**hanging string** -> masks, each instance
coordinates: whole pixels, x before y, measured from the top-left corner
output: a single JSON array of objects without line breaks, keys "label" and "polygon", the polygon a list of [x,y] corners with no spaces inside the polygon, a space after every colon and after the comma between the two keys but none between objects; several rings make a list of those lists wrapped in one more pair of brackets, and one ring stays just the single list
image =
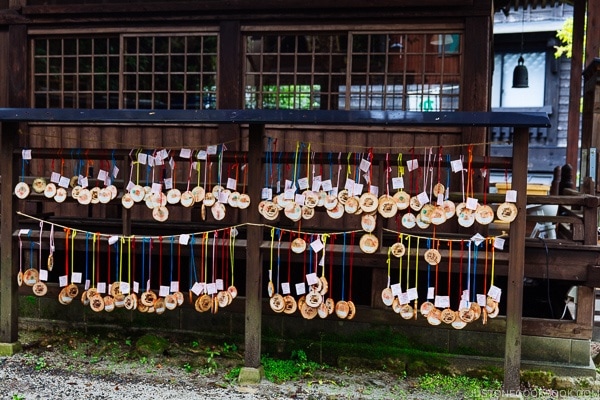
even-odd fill
[{"label": "hanging string", "polygon": [[353,273],[354,255],[355,233],[354,230],[351,234],[350,258],[349,267],[349,294],[348,298],[351,302],[352,300],[352,287]]},{"label": "hanging string", "polygon": [[476,297],[477,291],[476,287],[477,279],[477,265],[478,257],[479,245],[474,243],[475,245],[473,251],[473,283],[472,298],[472,302],[476,302]]},{"label": "hanging string", "polygon": [[346,232],[344,232],[343,235],[342,259],[342,271],[341,292],[341,300],[343,301],[345,300],[344,296],[345,290],[345,277],[346,257]]}]

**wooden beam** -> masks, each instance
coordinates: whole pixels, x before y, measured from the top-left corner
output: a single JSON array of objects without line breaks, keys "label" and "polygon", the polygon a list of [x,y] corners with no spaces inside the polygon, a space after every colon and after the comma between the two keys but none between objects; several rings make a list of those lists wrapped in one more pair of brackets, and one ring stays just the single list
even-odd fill
[{"label": "wooden beam", "polygon": [[[256,368],[260,367],[261,351],[262,305],[262,254],[259,247],[262,241],[263,229],[260,225],[260,218],[255,205],[249,208],[246,219],[250,224],[247,229],[246,287],[245,334],[245,367]],[[248,158],[249,182],[261,182],[261,165],[263,146],[263,140],[265,128],[263,124],[251,124],[250,128]],[[248,185],[248,193],[251,199],[260,199],[261,187],[257,184]]]},{"label": "wooden beam", "polygon": [[[0,163],[0,174],[2,178],[2,185],[0,185],[0,194],[1,198],[0,213],[0,251],[0,343],[15,343],[18,339],[18,302],[17,267],[13,261],[18,259],[16,252],[17,247],[13,245],[12,233],[17,227],[14,210],[18,210],[16,199],[13,195],[13,188],[18,179],[17,172],[13,162],[8,161]],[[14,123],[3,123],[0,128],[0,157],[4,160],[12,160],[15,143],[18,137],[18,125]]]},{"label": "wooden beam", "polygon": [[[570,76],[567,135],[566,163],[577,170],[579,166],[578,162],[579,154],[580,120],[580,105],[582,82],[583,60],[583,47],[584,25],[586,0],[576,0],[574,5],[572,54]],[[590,148],[591,138],[581,137],[581,144],[582,148]]]},{"label": "wooden beam", "polygon": [[520,375],[522,328],[523,286],[525,255],[526,206],[527,176],[528,150],[529,137],[528,128],[516,128],[514,134],[512,175],[512,189],[518,192],[516,205],[518,212],[516,219],[511,223],[509,243],[509,266],[506,297],[507,303],[504,374],[504,391],[517,391],[520,386]]},{"label": "wooden beam", "polygon": [[588,65],[596,58],[600,57],[600,2],[593,0],[587,0],[587,24],[586,37],[585,60]]}]

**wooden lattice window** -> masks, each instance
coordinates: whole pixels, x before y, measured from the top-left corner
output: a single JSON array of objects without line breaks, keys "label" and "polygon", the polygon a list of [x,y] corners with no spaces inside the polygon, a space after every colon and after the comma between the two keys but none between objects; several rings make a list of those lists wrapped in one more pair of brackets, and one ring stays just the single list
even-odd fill
[{"label": "wooden lattice window", "polygon": [[462,50],[460,33],[377,33],[351,32],[340,34],[319,35],[294,33],[276,34],[271,33],[259,34],[252,32],[246,36],[245,108],[381,110],[430,111],[454,111],[460,109],[460,86]]},{"label": "wooden lattice window", "polygon": [[111,37],[37,38],[33,39],[33,106],[39,108],[101,108],[114,109],[118,108],[149,109],[216,109],[216,87],[218,36],[214,33],[193,34],[180,34],[124,35]]}]

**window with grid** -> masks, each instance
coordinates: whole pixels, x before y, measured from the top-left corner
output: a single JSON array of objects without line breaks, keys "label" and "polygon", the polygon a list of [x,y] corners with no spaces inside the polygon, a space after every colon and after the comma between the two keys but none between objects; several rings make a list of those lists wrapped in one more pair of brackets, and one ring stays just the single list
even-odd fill
[{"label": "window with grid", "polygon": [[33,40],[33,101],[35,107],[78,108],[181,109],[216,109],[216,83],[218,38],[214,33],[179,35],[168,34],[160,35],[128,35],[100,38],[37,38]]},{"label": "window with grid", "polygon": [[279,34],[250,34],[246,37],[245,108],[380,110],[429,111],[454,111],[460,109],[460,76],[462,56],[461,33],[375,33],[349,32],[341,34],[320,35],[291,33]]}]

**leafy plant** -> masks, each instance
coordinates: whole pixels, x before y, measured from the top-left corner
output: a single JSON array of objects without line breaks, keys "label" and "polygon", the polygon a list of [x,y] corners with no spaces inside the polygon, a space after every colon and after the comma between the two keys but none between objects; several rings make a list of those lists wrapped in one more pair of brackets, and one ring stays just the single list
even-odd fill
[{"label": "leafy plant", "polygon": [[224,375],[224,379],[228,382],[233,382],[237,380],[239,376],[241,369],[241,367],[240,366],[236,366],[231,369]]},{"label": "leafy plant", "polygon": [[25,397],[19,394],[13,394],[11,397],[12,400],[25,400]]},{"label": "leafy plant", "polygon": [[223,345],[223,353],[228,353],[237,352],[238,348],[236,344],[235,343],[229,344],[225,342]]},{"label": "leafy plant", "polygon": [[445,395],[463,395],[467,398],[472,399],[488,399],[492,398],[494,393],[501,388],[501,384],[498,380],[472,378],[465,376],[453,376],[441,374],[425,374],[418,379],[418,385],[420,389],[433,393]]},{"label": "leafy plant", "polygon": [[274,359],[264,355],[261,360],[265,373],[265,377],[269,380],[278,383],[292,380],[296,380],[302,377],[311,376],[313,372],[326,366],[308,360],[308,358],[304,350],[297,350],[292,352],[291,359],[285,360]]}]

